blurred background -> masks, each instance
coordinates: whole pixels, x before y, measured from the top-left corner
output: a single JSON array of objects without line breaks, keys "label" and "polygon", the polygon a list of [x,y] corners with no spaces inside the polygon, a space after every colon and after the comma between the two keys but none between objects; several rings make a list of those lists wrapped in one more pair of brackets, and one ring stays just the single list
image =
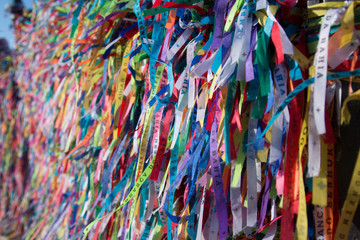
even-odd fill
[{"label": "blurred background", "polygon": [[[0,0],[0,39],[5,38],[9,44],[10,48],[14,48],[15,43],[15,39],[13,35],[13,29],[11,29],[12,22],[11,17],[12,17],[10,13],[11,6],[14,5],[15,0]],[[31,9],[32,7],[32,2],[35,0],[22,0],[22,3],[26,9]]]}]

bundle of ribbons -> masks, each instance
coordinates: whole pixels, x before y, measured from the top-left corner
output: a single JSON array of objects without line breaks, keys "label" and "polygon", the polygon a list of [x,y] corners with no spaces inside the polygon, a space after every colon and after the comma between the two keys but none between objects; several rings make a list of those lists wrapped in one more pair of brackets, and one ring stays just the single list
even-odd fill
[{"label": "bundle of ribbons", "polygon": [[[31,11],[25,11],[26,16],[14,20],[16,46],[12,66],[6,68],[1,76],[0,191],[0,234],[10,236],[19,236],[23,239],[250,239],[346,239],[360,196],[360,160],[356,163],[344,207],[339,205],[335,161],[340,125],[348,123],[352,119],[346,103],[360,98],[360,94],[350,87],[360,74],[358,56],[360,20],[358,2],[330,2],[311,5],[305,1],[282,0],[204,0],[35,0]],[[342,82],[349,82],[349,97],[342,102]]]}]

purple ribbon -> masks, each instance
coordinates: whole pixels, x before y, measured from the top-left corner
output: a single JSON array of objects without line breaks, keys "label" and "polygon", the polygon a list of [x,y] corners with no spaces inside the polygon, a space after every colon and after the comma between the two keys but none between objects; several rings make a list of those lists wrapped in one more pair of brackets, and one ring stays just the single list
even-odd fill
[{"label": "purple ribbon", "polygon": [[252,33],[252,34],[250,46],[250,50],[248,56],[246,60],[246,82],[250,81],[254,79],[254,75],[253,62],[252,63],[253,57],[253,52],[256,42],[256,36],[257,32],[256,27],[254,28],[253,26]]}]

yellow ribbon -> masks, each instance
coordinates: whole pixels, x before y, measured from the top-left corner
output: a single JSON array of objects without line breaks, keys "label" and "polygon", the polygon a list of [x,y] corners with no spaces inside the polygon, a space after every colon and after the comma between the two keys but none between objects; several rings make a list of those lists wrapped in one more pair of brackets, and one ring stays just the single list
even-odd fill
[{"label": "yellow ribbon", "polygon": [[348,191],[343,207],[341,215],[336,231],[335,238],[333,239],[348,239],[348,235],[354,215],[360,200],[360,150],[356,161],[355,168],[353,173]]}]

